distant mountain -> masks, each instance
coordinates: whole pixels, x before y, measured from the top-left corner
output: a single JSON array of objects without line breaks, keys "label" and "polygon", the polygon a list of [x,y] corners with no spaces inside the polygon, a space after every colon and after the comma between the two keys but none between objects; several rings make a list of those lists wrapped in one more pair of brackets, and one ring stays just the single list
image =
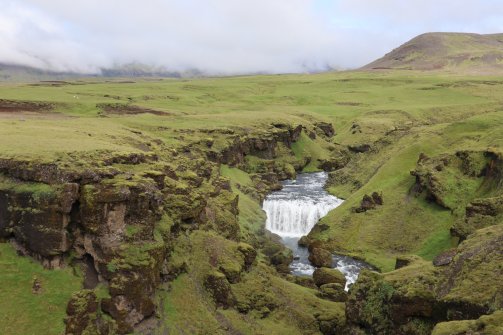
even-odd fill
[{"label": "distant mountain", "polygon": [[481,73],[503,73],[503,34],[494,34],[486,35],[463,33],[427,33],[418,36],[387,54],[383,57],[363,67],[364,70],[387,69],[422,70],[450,70],[462,72]]},{"label": "distant mountain", "polygon": [[12,81],[21,82],[40,81],[63,80],[71,78],[80,77],[91,77],[88,75],[79,74],[67,72],[57,72],[44,70],[26,66],[8,64],[0,63],[0,81]]},{"label": "distant mountain", "polygon": [[102,68],[100,74],[86,74],[71,72],[56,72],[25,66],[0,63],[0,81],[15,81],[19,82],[40,81],[47,81],[73,79],[99,77],[143,77],[188,78],[203,76],[202,72],[195,70],[187,71],[183,72],[171,71],[163,67],[156,67],[147,65],[140,63],[130,63],[109,68]]}]

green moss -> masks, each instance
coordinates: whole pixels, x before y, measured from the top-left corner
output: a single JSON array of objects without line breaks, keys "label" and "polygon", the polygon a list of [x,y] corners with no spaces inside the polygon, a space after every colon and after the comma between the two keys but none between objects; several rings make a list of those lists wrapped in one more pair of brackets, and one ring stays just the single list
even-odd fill
[{"label": "green moss", "polygon": [[21,182],[10,179],[0,174],[0,190],[13,192],[19,194],[29,194],[36,203],[43,199],[50,199],[55,197],[58,191],[58,188],[43,183]]},{"label": "green moss", "polygon": [[498,335],[503,333],[503,311],[498,311],[490,315],[480,317],[478,320],[468,320],[445,322],[437,324],[433,330],[432,335],[462,335],[475,334]]}]

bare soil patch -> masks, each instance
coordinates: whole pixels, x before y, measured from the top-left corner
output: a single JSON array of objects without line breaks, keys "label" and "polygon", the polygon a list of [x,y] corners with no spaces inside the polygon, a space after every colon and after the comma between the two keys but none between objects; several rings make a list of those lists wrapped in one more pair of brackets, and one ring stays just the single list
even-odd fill
[{"label": "bare soil patch", "polygon": [[133,105],[119,104],[98,104],[97,107],[102,110],[104,115],[132,115],[145,114],[147,113],[155,115],[164,116],[170,116],[171,113]]},{"label": "bare soil patch", "polygon": [[49,112],[54,108],[53,104],[43,102],[23,101],[0,99],[0,113],[45,113]]}]

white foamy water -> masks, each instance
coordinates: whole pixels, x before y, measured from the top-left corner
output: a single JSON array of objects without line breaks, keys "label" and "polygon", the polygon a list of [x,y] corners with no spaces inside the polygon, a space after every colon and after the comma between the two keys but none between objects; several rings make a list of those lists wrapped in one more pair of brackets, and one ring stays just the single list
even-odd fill
[{"label": "white foamy water", "polygon": [[344,201],[327,193],[323,188],[325,182],[327,177],[327,173],[316,173],[299,175],[296,181],[287,181],[283,183],[283,189],[273,193],[266,198],[263,204],[263,208],[267,215],[266,228],[270,231],[283,237],[300,237],[308,234],[315,224],[331,210],[337,207]]},{"label": "white foamy water", "polygon": [[[342,200],[327,193],[323,188],[328,176],[324,171],[318,173],[302,174],[298,175],[297,180],[290,180],[283,182],[283,189],[272,193],[264,200],[263,208],[267,215],[266,228],[270,231],[282,237],[283,243],[293,251],[295,259],[290,266],[293,275],[311,276],[315,269],[310,263],[308,259],[309,254],[307,249],[298,246],[298,241],[301,236],[307,235],[319,220],[341,204]],[[334,254],[332,266],[342,272],[346,278],[346,291],[355,282],[362,268],[370,268],[369,264],[344,256]]]}]

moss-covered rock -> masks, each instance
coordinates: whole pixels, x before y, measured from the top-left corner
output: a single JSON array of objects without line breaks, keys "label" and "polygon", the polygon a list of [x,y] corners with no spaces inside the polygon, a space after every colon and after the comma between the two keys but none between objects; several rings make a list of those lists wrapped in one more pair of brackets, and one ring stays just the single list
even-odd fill
[{"label": "moss-covered rock", "polygon": [[72,335],[85,335],[90,334],[107,335],[115,334],[117,330],[114,322],[104,317],[99,309],[99,304],[95,293],[90,290],[82,290],[73,294],[71,299],[68,304],[67,308],[66,329],[65,334]]},{"label": "moss-covered rock", "polygon": [[432,335],[498,335],[503,334],[503,311],[499,310],[490,315],[485,315],[476,320],[468,320],[444,322],[437,324],[433,330]]},{"label": "moss-covered rock", "polygon": [[346,279],[344,275],[337,269],[323,267],[315,270],[313,274],[313,279],[316,285],[319,287],[326,284],[331,284],[333,283],[342,285],[343,288],[346,283]]},{"label": "moss-covered rock", "polygon": [[333,260],[332,258],[332,254],[327,250],[320,248],[315,247],[310,249],[309,260],[311,264],[317,267],[324,267],[328,268],[332,267]]},{"label": "moss-covered rock", "polygon": [[344,289],[344,285],[339,283],[328,283],[330,284],[325,284],[320,286],[320,291],[319,296],[322,298],[330,300],[336,302],[345,302],[347,299],[347,294],[345,290]]},{"label": "moss-covered rock", "polygon": [[58,262],[51,261],[70,249],[72,244],[71,236],[67,233],[71,219],[72,205],[78,199],[79,185],[71,183],[52,186],[39,183],[20,182],[0,175],[0,236],[7,237],[14,237],[17,242],[26,248],[28,254],[46,260],[47,267],[59,266]]},{"label": "moss-covered rock", "polygon": [[[349,322],[359,327],[389,334],[428,334],[436,323],[449,320],[457,320],[476,319],[482,316],[502,309],[503,290],[501,286],[503,245],[503,226],[498,225],[482,229],[471,235],[457,249],[448,251],[446,256],[449,260],[436,265],[416,258],[407,265],[384,275],[363,271],[357,282],[351,289],[346,310]],[[470,322],[462,322],[451,325],[464,326],[471,324]]]},{"label": "moss-covered rock", "polygon": [[484,314],[503,308],[503,283],[501,279],[503,275],[503,225],[497,225],[482,229],[473,234],[458,247],[456,255],[443,273],[438,288],[438,296],[450,306],[448,315],[452,319],[474,319]]},{"label": "moss-covered rock", "polygon": [[213,271],[207,275],[204,284],[205,287],[213,298],[216,304],[224,308],[228,308],[234,304],[235,300],[232,293],[230,285],[226,277],[223,273],[217,271]]}]

